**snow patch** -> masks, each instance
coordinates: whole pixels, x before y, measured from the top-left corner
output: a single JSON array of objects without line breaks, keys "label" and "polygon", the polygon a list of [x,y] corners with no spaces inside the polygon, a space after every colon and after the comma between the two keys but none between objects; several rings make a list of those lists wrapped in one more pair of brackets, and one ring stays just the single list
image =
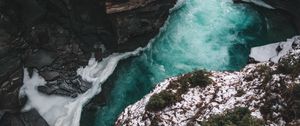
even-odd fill
[{"label": "snow patch", "polygon": [[296,36],[291,39],[287,39],[287,41],[285,42],[280,42],[266,45],[257,47],[251,48],[251,51],[249,56],[257,61],[261,62],[270,61],[277,63],[278,63],[279,58],[287,54],[292,48],[292,44],[296,41],[300,41],[300,36]]},{"label": "snow patch", "polygon": [[27,95],[28,99],[27,103],[23,109],[25,111],[29,110],[34,107],[39,113],[47,122],[51,126],[79,126],[79,124],[82,108],[93,96],[101,92],[101,86],[108,78],[113,72],[117,65],[120,60],[128,58],[128,57],[138,55],[144,48],[139,48],[134,51],[120,54],[119,53],[115,53],[106,58],[104,58],[101,62],[97,62],[95,58],[91,58],[87,66],[79,68],[77,71],[78,75],[82,76],[83,80],[90,82],[93,84],[91,88],[83,94],[82,94],[77,97],[73,99],[68,97],[53,95],[46,95],[41,93],[36,90],[37,86],[41,85],[45,85],[46,81],[40,76],[39,76],[37,71],[34,71],[31,78],[26,68],[24,71],[24,81],[23,79],[24,84],[21,88],[20,95]]}]

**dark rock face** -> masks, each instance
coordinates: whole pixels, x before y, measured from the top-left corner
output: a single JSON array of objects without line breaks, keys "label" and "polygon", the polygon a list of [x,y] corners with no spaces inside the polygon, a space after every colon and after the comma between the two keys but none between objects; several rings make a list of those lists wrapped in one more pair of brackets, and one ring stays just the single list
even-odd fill
[{"label": "dark rock face", "polygon": [[23,73],[22,69],[17,69],[14,73],[10,74],[6,79],[7,80],[2,81],[0,87],[0,100],[1,98],[0,107],[0,113],[2,110],[6,111],[10,111],[15,112],[13,111],[18,111],[21,106],[24,105],[24,101],[21,100],[23,99],[19,99],[19,90],[22,85],[23,80],[22,77]]},{"label": "dark rock face", "polygon": [[297,31],[300,32],[300,1],[298,0],[263,0],[270,5],[275,8],[286,12],[292,16],[293,18],[294,23],[295,27],[299,30]]},{"label": "dark rock face", "polygon": [[[25,103],[26,99],[19,99],[19,90],[23,83],[23,68],[26,67],[31,71],[36,68],[40,75],[47,81],[47,85],[36,87],[39,91],[48,95],[59,95],[68,96],[73,98],[86,91],[92,86],[91,83],[87,82],[77,75],[76,70],[81,66],[86,65],[92,53],[95,53],[95,58],[99,60],[113,52],[119,52],[133,50],[140,46],[145,46],[152,37],[157,34],[167,17],[170,9],[174,4],[176,0],[167,0],[155,1],[141,7],[126,11],[110,14],[106,14],[106,9],[105,0],[0,0],[0,97],[0,125],[18,125],[29,125],[36,126],[47,125],[35,110],[24,113],[20,113],[19,111]],[[123,0],[121,3],[128,2]],[[121,1],[112,1],[116,3]]]},{"label": "dark rock face", "polygon": [[27,112],[21,113],[13,113],[15,114],[9,113],[5,113],[3,116],[2,120],[0,120],[0,125],[3,126],[48,126],[47,122],[41,117],[40,117],[38,112],[34,109]]},{"label": "dark rock face", "polygon": [[113,13],[109,15],[110,19],[112,20],[113,28],[116,33],[118,47],[116,51],[121,51],[121,52],[135,49],[136,48],[141,46],[145,46],[151,38],[152,38],[158,33],[161,26],[163,25],[169,14],[169,9],[173,7],[176,2],[176,0],[157,0],[155,1],[150,3],[146,6],[142,8],[132,9],[134,10],[118,13]]},{"label": "dark rock face", "polygon": [[25,65],[25,67],[29,67],[40,68],[44,66],[48,66],[48,65],[52,64],[52,63],[55,59],[57,55],[53,52],[43,50],[39,50],[35,52],[34,52],[26,58]]},{"label": "dark rock face", "polygon": [[[294,23],[295,29],[296,27],[298,34],[300,31],[300,10],[299,5],[300,7],[300,1],[298,0],[261,0],[263,1],[274,8],[285,13],[286,14],[285,16],[289,15],[290,16],[293,18],[291,19]],[[242,0],[233,0],[234,3],[246,3]]]}]

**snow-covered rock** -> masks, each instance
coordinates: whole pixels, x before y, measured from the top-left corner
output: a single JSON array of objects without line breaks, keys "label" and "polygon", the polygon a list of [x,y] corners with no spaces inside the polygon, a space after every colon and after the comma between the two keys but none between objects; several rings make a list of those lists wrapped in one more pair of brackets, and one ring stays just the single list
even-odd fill
[{"label": "snow-covered rock", "polygon": [[[300,61],[300,35],[285,42],[277,43],[255,48],[252,49],[252,56],[257,60],[266,62],[255,64],[250,64],[240,71],[232,72],[221,72],[211,71],[210,77],[214,82],[204,88],[198,87],[189,88],[187,92],[181,95],[182,100],[160,111],[154,112],[144,110],[151,96],[167,89],[171,82],[181,77],[176,77],[170,78],[158,84],[154,90],[139,101],[134,104],[127,107],[120,115],[115,123],[117,126],[121,125],[136,126],[146,126],[151,125],[151,121],[155,118],[159,118],[159,124],[164,125],[180,126],[192,124],[197,125],[201,122],[206,120],[212,116],[217,114],[221,114],[231,109],[238,107],[247,107],[251,112],[252,116],[265,121],[266,125],[285,125],[288,123],[295,123],[295,120],[286,122],[286,118],[285,113],[290,104],[284,93],[292,87],[300,84],[300,76],[296,76],[294,79],[289,75],[278,72],[278,64],[275,64],[282,59],[289,58],[294,58]],[[279,46],[283,48],[278,54],[274,55],[272,51]],[[267,113],[262,110],[262,108],[266,108],[271,111]],[[260,55],[266,54],[265,57],[259,57]],[[271,58],[271,62],[267,60]]]},{"label": "snow-covered rock", "polygon": [[269,61],[269,60],[273,62],[277,63],[280,57],[287,54],[292,48],[292,44],[296,42],[298,42],[299,44],[300,36],[296,36],[292,38],[287,40],[286,42],[280,42],[266,45],[252,48],[249,56],[255,60],[256,61],[262,62]]}]

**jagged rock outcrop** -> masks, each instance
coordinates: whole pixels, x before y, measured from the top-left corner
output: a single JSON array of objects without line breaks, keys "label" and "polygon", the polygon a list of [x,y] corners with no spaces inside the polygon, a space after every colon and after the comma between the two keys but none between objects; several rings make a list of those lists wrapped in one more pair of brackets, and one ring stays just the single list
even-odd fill
[{"label": "jagged rock outcrop", "polygon": [[[114,31],[116,32],[117,41],[118,45],[117,51],[125,51],[132,50],[138,47],[147,45],[148,41],[156,35],[159,31],[160,27],[162,27],[169,14],[169,9],[173,7],[177,0],[129,0],[129,5],[126,4],[115,7],[116,8],[127,8],[131,6],[144,6],[139,8],[134,9],[130,9],[130,11],[123,11],[118,13],[114,13],[108,14],[112,22]],[[132,2],[139,3],[131,5]],[[107,9],[108,11],[111,9]]]},{"label": "jagged rock outcrop", "polygon": [[[127,107],[120,115],[115,125],[119,126],[124,125],[132,126],[134,125],[145,126],[157,124],[162,125],[194,125],[201,124],[213,116],[220,114],[237,107],[245,107],[249,109],[252,116],[263,121],[267,125],[299,125],[300,103],[299,95],[300,85],[300,36],[298,36],[288,40],[289,46],[283,47],[289,49],[284,55],[280,55],[280,60],[276,63],[270,61],[254,64],[250,64],[240,71],[230,72],[219,72],[211,71],[209,77],[213,82],[205,87],[201,86],[191,87],[182,93],[178,101],[158,110],[153,111],[153,109],[149,110],[147,108],[149,100],[155,95],[163,91],[174,92],[182,91],[183,86],[192,84],[187,77],[192,77],[196,73],[191,73],[192,76],[184,76],[170,78],[157,85],[156,88],[142,99],[134,104]],[[276,46],[275,48],[262,48],[267,51],[276,50]],[[173,100],[160,103],[162,101],[151,101],[156,104],[174,101]],[[203,83],[207,81],[202,81]]]},{"label": "jagged rock outcrop", "polygon": [[34,109],[27,112],[21,113],[6,113],[2,116],[5,116],[1,119],[4,120],[0,122],[0,125],[3,126],[21,126],[25,125],[36,126],[48,126],[47,122],[41,117],[40,117],[38,112]]}]

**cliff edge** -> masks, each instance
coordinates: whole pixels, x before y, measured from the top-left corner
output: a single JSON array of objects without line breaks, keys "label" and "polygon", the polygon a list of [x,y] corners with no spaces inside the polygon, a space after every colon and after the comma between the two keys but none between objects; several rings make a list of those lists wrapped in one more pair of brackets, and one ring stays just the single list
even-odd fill
[{"label": "cliff edge", "polygon": [[[257,47],[251,51],[253,55],[257,51],[262,50],[271,52],[275,51],[276,53],[266,60],[256,64],[250,64],[240,71],[228,72],[216,72],[214,71],[206,72],[202,70],[175,77],[170,78],[157,85],[156,88],[142,99],[134,104],[127,107],[120,115],[115,125],[119,126],[124,125],[138,125],[142,126],[155,125],[172,125],[176,126],[185,125],[213,125],[220,124],[224,125],[229,124],[240,125],[244,124],[261,125],[299,125],[300,107],[299,95],[300,87],[300,36],[296,36],[286,42],[277,43],[277,47],[273,44],[261,47]],[[278,56],[278,62],[273,62],[274,57]],[[256,55],[254,55],[253,59],[257,59]],[[281,51],[277,48],[282,47]],[[280,46],[284,44],[289,46]],[[260,54],[264,55],[265,53]]]}]

